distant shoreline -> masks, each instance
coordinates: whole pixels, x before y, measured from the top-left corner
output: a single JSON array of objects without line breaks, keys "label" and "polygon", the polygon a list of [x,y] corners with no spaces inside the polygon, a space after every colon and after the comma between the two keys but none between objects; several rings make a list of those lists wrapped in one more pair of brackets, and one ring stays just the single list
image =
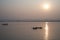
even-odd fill
[{"label": "distant shoreline", "polygon": [[7,21],[0,21],[1,22],[60,22],[60,20],[9,20]]}]

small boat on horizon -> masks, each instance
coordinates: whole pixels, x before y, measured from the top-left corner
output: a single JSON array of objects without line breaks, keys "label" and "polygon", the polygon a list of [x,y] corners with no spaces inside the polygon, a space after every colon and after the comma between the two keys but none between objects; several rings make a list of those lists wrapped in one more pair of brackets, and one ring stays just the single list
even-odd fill
[{"label": "small boat on horizon", "polygon": [[4,23],[6,24],[1,24],[4,25],[8,25],[8,23]]}]

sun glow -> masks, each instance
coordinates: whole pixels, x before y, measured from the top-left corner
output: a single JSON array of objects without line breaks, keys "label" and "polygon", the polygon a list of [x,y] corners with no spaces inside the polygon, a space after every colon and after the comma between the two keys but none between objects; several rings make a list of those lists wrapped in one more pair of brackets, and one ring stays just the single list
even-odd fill
[{"label": "sun glow", "polygon": [[49,7],[49,3],[48,5],[47,3],[43,5],[44,10],[45,9],[48,9]]}]

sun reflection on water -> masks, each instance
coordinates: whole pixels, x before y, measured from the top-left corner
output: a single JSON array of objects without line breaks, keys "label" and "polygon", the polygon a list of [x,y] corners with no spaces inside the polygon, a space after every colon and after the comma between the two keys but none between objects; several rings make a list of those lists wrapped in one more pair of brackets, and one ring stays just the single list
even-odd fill
[{"label": "sun reflection on water", "polygon": [[45,40],[48,40],[48,22],[46,22],[45,25]]}]

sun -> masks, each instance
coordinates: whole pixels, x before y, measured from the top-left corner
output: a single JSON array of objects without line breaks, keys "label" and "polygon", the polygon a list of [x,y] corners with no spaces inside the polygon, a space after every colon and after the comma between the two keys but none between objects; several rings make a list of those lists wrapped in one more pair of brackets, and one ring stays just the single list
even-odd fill
[{"label": "sun", "polygon": [[43,7],[45,9],[49,9],[49,4],[44,4]]}]

